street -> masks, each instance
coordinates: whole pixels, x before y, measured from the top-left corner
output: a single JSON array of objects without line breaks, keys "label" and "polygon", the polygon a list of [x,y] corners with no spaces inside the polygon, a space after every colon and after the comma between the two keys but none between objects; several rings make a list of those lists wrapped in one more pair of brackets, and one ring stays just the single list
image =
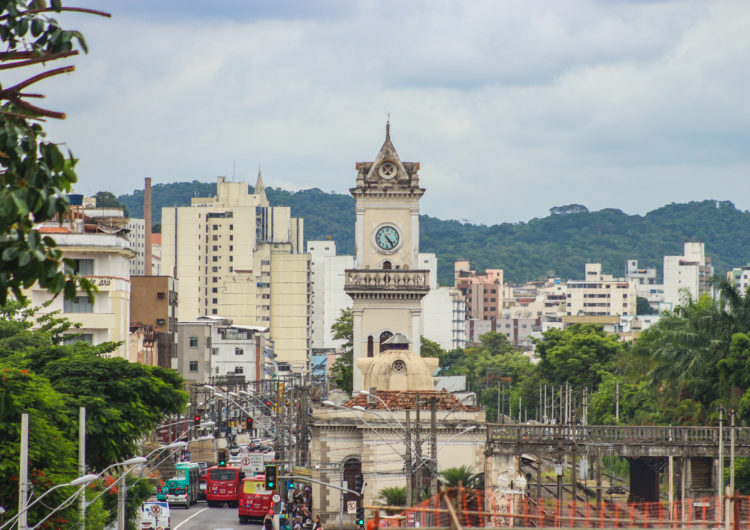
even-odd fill
[{"label": "street", "polygon": [[171,508],[171,530],[186,530],[241,529],[256,530],[262,527],[261,522],[240,525],[239,521],[237,507],[221,508],[208,508],[206,502],[199,502],[187,510],[176,507]]}]

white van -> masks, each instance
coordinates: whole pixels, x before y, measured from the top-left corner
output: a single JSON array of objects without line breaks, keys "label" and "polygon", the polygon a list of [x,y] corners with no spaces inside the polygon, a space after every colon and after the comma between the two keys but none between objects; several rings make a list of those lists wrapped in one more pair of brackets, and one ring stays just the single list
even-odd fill
[{"label": "white van", "polygon": [[154,530],[170,530],[171,526],[171,521],[169,503],[162,501],[149,501],[143,503],[141,509],[141,529]]}]

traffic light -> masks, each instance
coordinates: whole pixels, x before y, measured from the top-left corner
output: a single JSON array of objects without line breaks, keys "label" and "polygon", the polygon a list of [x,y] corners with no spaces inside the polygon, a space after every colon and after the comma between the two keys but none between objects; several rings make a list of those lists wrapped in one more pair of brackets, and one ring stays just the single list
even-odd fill
[{"label": "traffic light", "polygon": [[277,465],[265,465],[265,489],[269,491],[276,491],[277,487]]},{"label": "traffic light", "polygon": [[270,400],[266,399],[265,404],[266,406],[270,408],[272,403]]},{"label": "traffic light", "polygon": [[293,490],[295,488],[295,484],[293,480],[289,480],[287,483],[287,487],[289,490]]},{"label": "traffic light", "polygon": [[252,417],[248,417],[246,421],[246,429],[248,432],[253,430],[253,419]]},{"label": "traffic light", "polygon": [[357,474],[354,479],[354,490],[360,493],[362,492],[364,483],[362,474]]},{"label": "traffic light", "polygon": [[201,416],[196,414],[194,417],[194,427],[199,427],[201,423]]},{"label": "traffic light", "polygon": [[358,506],[356,510],[356,524],[359,526],[364,526],[364,507],[362,506]]},{"label": "traffic light", "polygon": [[226,466],[227,458],[227,453],[226,449],[219,449],[218,451],[218,455],[219,467],[224,467]]}]

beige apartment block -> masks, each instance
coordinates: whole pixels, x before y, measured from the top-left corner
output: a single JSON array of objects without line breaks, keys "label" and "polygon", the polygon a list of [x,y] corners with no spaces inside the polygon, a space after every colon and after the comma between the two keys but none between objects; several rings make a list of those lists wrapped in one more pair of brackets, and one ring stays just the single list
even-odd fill
[{"label": "beige apartment block", "polygon": [[135,255],[125,234],[124,225],[127,220],[120,209],[83,209],[80,195],[70,195],[71,215],[62,223],[46,223],[37,227],[39,232],[52,237],[65,258],[73,260],[78,274],[90,280],[97,288],[93,302],[81,291],[73,301],[60,296],[53,298],[47,290],[35,285],[25,291],[33,306],[38,307],[51,300],[51,304],[41,310],[39,314],[60,311],[64,317],[82,327],[69,332],[80,334],[75,340],[82,340],[95,345],[110,341],[123,343],[109,355],[129,359],[130,289],[130,261]]},{"label": "beige apartment block", "polygon": [[254,194],[249,194],[247,183],[229,182],[223,177],[217,178],[217,196],[207,198],[193,198],[189,207],[162,208],[162,233],[161,266],[163,272],[175,274],[179,281],[178,320],[191,322],[202,316],[220,316],[230,319],[237,325],[262,326],[269,327],[279,361],[289,363],[293,370],[305,370],[309,368],[310,335],[309,256],[303,254],[303,220],[291,217],[290,207],[271,207],[266,197],[262,177],[259,172]]},{"label": "beige apartment block", "polygon": [[615,278],[611,275],[603,274],[601,264],[597,263],[587,263],[585,267],[585,281],[567,281],[567,293],[566,312],[567,316],[598,316],[621,315],[635,315],[637,304],[636,288],[634,283],[622,278]]}]

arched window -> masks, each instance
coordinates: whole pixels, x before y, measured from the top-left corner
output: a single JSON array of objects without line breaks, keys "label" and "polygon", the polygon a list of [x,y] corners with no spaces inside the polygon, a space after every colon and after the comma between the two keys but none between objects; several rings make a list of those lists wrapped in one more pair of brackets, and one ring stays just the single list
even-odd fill
[{"label": "arched window", "polygon": [[383,351],[384,350],[383,345],[383,343],[391,337],[394,335],[389,331],[385,331],[380,334],[379,343],[379,351]]},{"label": "arched window", "polygon": [[383,270],[391,270],[392,268],[392,263],[389,261],[387,260],[383,262],[382,267]]},{"label": "arched window", "polygon": [[373,357],[374,353],[374,341],[373,336],[368,336],[367,343],[367,357]]}]

